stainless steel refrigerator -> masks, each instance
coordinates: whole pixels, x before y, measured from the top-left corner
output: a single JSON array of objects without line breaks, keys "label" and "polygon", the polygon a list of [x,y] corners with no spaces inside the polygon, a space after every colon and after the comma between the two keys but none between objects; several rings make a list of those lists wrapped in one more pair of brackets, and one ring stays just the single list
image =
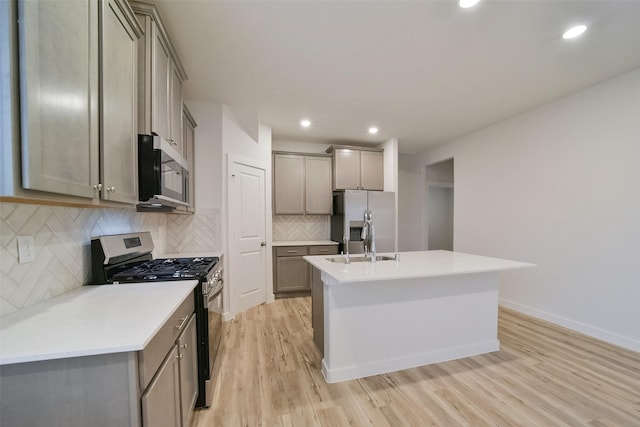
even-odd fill
[{"label": "stainless steel refrigerator", "polygon": [[331,219],[331,240],[335,241],[340,243],[340,251],[344,250],[342,243],[344,234],[349,234],[349,253],[364,253],[364,247],[361,234],[364,223],[364,214],[366,210],[370,210],[375,231],[376,252],[395,252],[395,192],[351,190],[346,190],[333,193],[333,215]]}]

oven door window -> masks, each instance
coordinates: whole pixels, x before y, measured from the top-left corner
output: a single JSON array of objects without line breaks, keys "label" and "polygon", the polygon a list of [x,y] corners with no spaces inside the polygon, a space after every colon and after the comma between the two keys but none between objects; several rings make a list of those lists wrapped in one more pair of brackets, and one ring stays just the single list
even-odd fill
[{"label": "oven door window", "polygon": [[163,152],[162,151],[161,164],[161,177],[162,195],[171,198],[185,202],[187,202],[187,195],[186,191],[188,187],[188,171],[183,168],[174,160]]}]

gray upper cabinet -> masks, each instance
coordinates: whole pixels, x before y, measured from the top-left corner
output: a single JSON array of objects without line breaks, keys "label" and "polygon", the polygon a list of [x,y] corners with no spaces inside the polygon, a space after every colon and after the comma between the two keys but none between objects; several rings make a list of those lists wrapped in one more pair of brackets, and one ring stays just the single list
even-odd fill
[{"label": "gray upper cabinet", "polygon": [[275,154],[274,157],[274,210],[275,214],[304,214],[304,156],[299,155],[281,154]]},{"label": "gray upper cabinet", "polygon": [[327,152],[333,152],[333,189],[336,190],[378,190],[382,191],[384,188],[384,169],[383,150],[379,149],[371,149],[348,147],[330,147]]},{"label": "gray upper cabinet", "polygon": [[195,171],[195,129],[198,125],[185,104],[183,107],[183,134],[184,156],[187,161],[189,170],[189,182],[188,197],[189,205],[187,209],[188,212],[195,212],[195,187],[194,183]]},{"label": "gray upper cabinet", "polygon": [[139,51],[138,68],[139,83],[138,100],[139,133],[147,134],[154,133],[162,137],[173,145],[184,156],[186,148],[183,144],[182,111],[183,106],[182,83],[187,80],[187,76],[167,33],[155,4],[136,1],[130,1],[131,6],[145,31],[145,35],[140,40],[138,46]]},{"label": "gray upper cabinet", "polygon": [[360,185],[362,190],[384,190],[384,166],[383,151],[360,151]]},{"label": "gray upper cabinet", "polygon": [[169,140],[180,153],[185,154],[185,150],[183,136],[183,107],[182,84],[182,80],[177,66],[176,66],[174,61],[172,61],[170,87],[170,108],[169,113],[170,121],[170,136]]},{"label": "gray upper cabinet", "polygon": [[332,214],[331,166],[331,158],[325,156],[276,153],[274,157],[274,214]]},{"label": "gray upper cabinet", "polygon": [[152,58],[150,79],[152,87],[151,95],[151,132],[156,134],[168,140],[170,139],[169,127],[170,123],[167,119],[169,115],[169,73],[171,69],[171,60],[167,42],[161,34],[155,21],[151,21],[151,58]]},{"label": "gray upper cabinet", "polygon": [[102,103],[101,118],[101,169],[102,197],[107,200],[133,204],[137,203],[137,40],[141,33],[141,29],[131,10],[123,0],[107,0],[102,3],[101,15],[102,29],[102,73],[101,96]]},{"label": "gray upper cabinet", "polygon": [[87,198],[97,197],[98,170],[98,6],[98,2],[19,1],[20,70],[22,147],[22,184],[24,188]]},{"label": "gray upper cabinet", "polygon": [[331,188],[332,176],[331,168],[332,164],[330,157],[317,157],[307,156],[305,159],[305,210],[307,214],[332,214],[332,186]]},{"label": "gray upper cabinet", "polygon": [[23,1],[18,3],[19,32],[22,166],[22,188],[84,198],[86,202],[95,203],[98,199],[134,204],[137,198],[136,185],[136,42],[142,31],[126,0],[105,0],[80,2],[49,1],[45,2]]}]

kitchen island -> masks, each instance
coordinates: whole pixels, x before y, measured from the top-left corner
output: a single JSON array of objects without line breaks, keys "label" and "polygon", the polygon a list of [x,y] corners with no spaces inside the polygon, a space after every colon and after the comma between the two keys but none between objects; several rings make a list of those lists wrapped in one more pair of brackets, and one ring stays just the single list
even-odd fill
[{"label": "kitchen island", "polygon": [[386,254],[391,260],[358,262],[357,256],[352,256],[349,264],[344,263],[343,257],[311,256],[304,257],[314,268],[312,286],[312,319],[315,343],[323,355],[322,371],[327,383],[338,382],[491,352],[500,349],[497,334],[498,300],[498,275],[500,271],[535,266],[527,263],[447,251],[399,252],[397,261],[393,259],[395,254]]}]

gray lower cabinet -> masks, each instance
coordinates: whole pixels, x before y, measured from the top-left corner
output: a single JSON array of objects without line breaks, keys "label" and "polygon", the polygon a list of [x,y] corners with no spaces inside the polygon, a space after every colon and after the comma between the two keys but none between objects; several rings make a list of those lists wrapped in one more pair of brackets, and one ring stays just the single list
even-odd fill
[{"label": "gray lower cabinet", "polygon": [[198,392],[197,375],[197,357],[196,352],[197,340],[195,324],[195,315],[191,315],[187,325],[175,344],[171,346],[168,354],[141,398],[141,403],[143,426],[148,427],[174,427],[178,426],[189,427]]},{"label": "gray lower cabinet", "polygon": [[274,293],[281,295],[289,293],[309,292],[311,289],[311,269],[309,264],[304,260],[303,256],[308,255],[330,255],[337,254],[338,245],[291,246],[279,247],[275,247],[273,255],[274,264],[273,268],[274,274]]},{"label": "gray lower cabinet", "polygon": [[308,252],[308,248],[303,245],[298,247],[279,247],[275,248],[276,255],[275,260],[275,272],[274,293],[309,291],[309,265],[303,258]]},{"label": "gray lower cabinet", "polygon": [[173,427],[181,425],[180,407],[179,370],[178,347],[174,345],[149,386],[141,398],[143,426],[154,427]]},{"label": "gray lower cabinet", "polygon": [[198,394],[197,349],[197,340],[195,315],[193,315],[186,328],[177,343],[179,360],[181,417],[183,427],[189,427],[191,422],[193,411]]}]

